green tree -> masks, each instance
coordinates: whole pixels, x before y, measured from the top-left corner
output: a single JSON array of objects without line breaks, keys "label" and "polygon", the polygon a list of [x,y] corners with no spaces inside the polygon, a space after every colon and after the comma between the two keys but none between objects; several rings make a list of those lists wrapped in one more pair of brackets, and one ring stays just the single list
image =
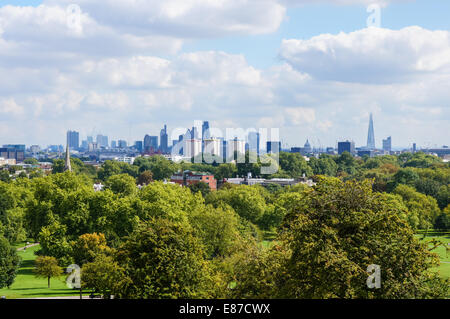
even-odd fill
[{"label": "green tree", "polygon": [[14,249],[6,239],[0,235],[0,288],[6,287],[9,288],[13,283],[19,268],[20,264],[20,258],[17,253],[16,249]]},{"label": "green tree", "polygon": [[139,176],[137,181],[138,185],[146,185],[150,184],[153,180],[153,173],[152,175],[151,171],[143,171]]},{"label": "green tree", "polygon": [[220,164],[217,168],[215,174],[215,178],[219,181],[224,180],[222,179],[230,178],[234,177],[237,172],[237,168],[235,164],[231,163],[223,163],[225,164]]},{"label": "green tree", "polygon": [[108,254],[112,251],[108,246],[106,240],[105,235],[100,233],[94,233],[90,234],[86,234],[82,235],[75,241],[71,243],[72,249],[72,256],[76,264],[81,266],[87,263],[92,262],[100,255]]},{"label": "green tree", "polygon": [[211,192],[210,188],[208,184],[204,182],[200,182],[192,184],[191,184],[187,187],[194,193],[200,192],[201,193],[203,197],[205,197]]},{"label": "green tree", "polygon": [[58,277],[62,275],[63,274],[63,270],[58,264],[58,262],[56,258],[48,256],[38,256],[35,261],[35,267],[34,272],[36,277],[41,278],[47,278],[48,282],[48,288],[50,288],[50,279],[54,277]]},{"label": "green tree", "polygon": [[105,184],[105,187],[111,190],[113,193],[118,194],[122,196],[128,196],[136,193],[137,189],[135,180],[136,179],[131,176],[127,174],[122,174],[118,175],[114,175],[108,178]]},{"label": "green tree", "polygon": [[82,289],[92,289],[96,292],[101,293],[105,299],[110,299],[113,292],[128,284],[133,284],[127,280],[123,268],[115,261],[113,257],[100,254],[91,262],[84,264],[81,270],[82,275],[81,278]]},{"label": "green tree", "polygon": [[150,219],[146,225],[133,233],[117,253],[117,261],[125,270],[125,276],[129,278],[128,283],[119,288],[114,294],[120,298],[135,299],[196,298],[209,297],[208,286],[210,282],[210,271],[207,263],[204,259],[204,252],[200,243],[193,235],[188,225],[172,222],[166,219]]},{"label": "green tree", "polygon": [[135,160],[133,164],[136,167],[138,167],[138,171],[142,173],[147,170],[152,172],[154,181],[155,180],[161,181],[165,179],[169,179],[174,173],[178,171],[179,165],[170,161],[164,157],[159,155],[148,157],[140,157]]},{"label": "green tree", "polygon": [[[439,298],[447,296],[449,283],[428,270],[438,264],[438,256],[430,252],[426,243],[420,243],[409,226],[399,215],[398,208],[385,198],[385,194],[373,193],[371,184],[367,181],[361,182],[351,181],[343,182],[337,179],[320,178],[317,185],[295,203],[287,214],[286,222],[279,239],[279,244],[271,248],[272,256],[261,261],[257,258],[253,263],[257,266],[246,268],[247,262],[242,266],[243,278],[248,282],[250,277],[255,282],[267,282],[266,286],[270,288],[272,297],[279,298]],[[368,289],[365,283],[368,277],[367,268],[371,264],[380,265],[382,288],[374,290]],[[271,273],[264,272],[263,266],[269,268]],[[278,251],[283,252],[280,258],[275,257]],[[269,267],[265,265],[269,260],[273,265]],[[242,279],[237,277],[238,287]],[[255,296],[245,295],[250,298]]]}]

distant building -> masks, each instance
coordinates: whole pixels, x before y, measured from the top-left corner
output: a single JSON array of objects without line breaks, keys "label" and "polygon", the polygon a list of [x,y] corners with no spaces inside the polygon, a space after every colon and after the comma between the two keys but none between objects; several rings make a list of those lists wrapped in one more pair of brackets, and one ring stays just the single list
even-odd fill
[{"label": "distant building", "polygon": [[114,139],[112,142],[111,140],[111,148],[114,148],[112,149],[117,148],[117,143]]},{"label": "distant building", "polygon": [[347,141],[349,140],[342,142],[338,142],[338,154],[340,155],[344,152],[349,152],[350,154],[354,154],[355,152],[355,145],[353,141]]},{"label": "distant building", "polygon": [[152,136],[146,135],[144,138],[144,151],[147,152],[156,152],[158,148],[158,136]]},{"label": "distant building", "polygon": [[127,146],[127,142],[124,140],[119,140],[118,143],[118,147],[121,148],[126,148]]},{"label": "distant building", "polygon": [[279,153],[281,150],[281,142],[279,141],[267,141],[267,148],[266,146],[267,153]]},{"label": "distant building", "polygon": [[32,154],[36,154],[40,152],[41,150],[41,149],[39,145],[33,145],[31,146],[30,147],[30,151]]},{"label": "distant building", "polygon": [[413,143],[412,153],[413,151],[413,153],[417,152],[417,147],[416,143]]},{"label": "distant building", "polygon": [[184,142],[183,148],[184,152],[184,156],[191,158],[195,157],[200,154],[201,154],[202,150],[202,141],[199,139],[185,139]]},{"label": "distant building", "polygon": [[370,116],[368,133],[367,148],[367,149],[372,150],[374,150],[376,147],[375,142],[375,138],[373,120],[373,116],[371,112]]},{"label": "distant building", "polygon": [[137,151],[142,152],[143,152],[143,142],[141,141],[136,141],[134,146]]},{"label": "distant building", "polygon": [[167,125],[164,125],[164,128],[161,130],[160,135],[160,151],[163,153],[168,153],[169,151],[168,144],[168,140]]},{"label": "distant building", "polygon": [[392,151],[392,141],[391,137],[386,138],[388,139],[383,139],[383,151],[390,152]]},{"label": "distant building", "polygon": [[70,149],[74,150],[78,150],[79,148],[79,132],[69,130],[67,133],[67,142]]},{"label": "distant building", "polygon": [[105,148],[109,147],[108,136],[105,136],[100,134],[98,135],[97,136],[96,141],[99,147],[103,147]]},{"label": "distant building", "polygon": [[249,132],[248,137],[248,150],[257,154],[258,155],[260,155],[260,134],[257,132]]},{"label": "distant building", "polygon": [[366,155],[370,157],[374,157],[375,155],[375,151],[373,150],[363,149],[361,149],[357,151],[357,155],[361,157],[366,156]]},{"label": "distant building", "polygon": [[4,158],[5,159],[15,159],[17,163],[18,162],[22,162],[25,158],[25,145],[19,144],[21,145],[17,145],[7,144],[0,148],[0,157]]},{"label": "distant building", "polygon": [[214,138],[207,138],[209,139],[204,139],[203,144],[204,142],[204,146],[203,153],[205,154],[209,154],[213,156],[221,156],[222,152],[222,144],[220,139]]},{"label": "distant building", "polygon": [[216,190],[217,188],[217,180],[215,179],[213,174],[207,173],[200,173],[189,171],[183,171],[185,172],[180,172],[175,174],[172,176],[170,181],[173,183],[179,184],[180,185],[187,186],[201,182],[207,183],[211,190]]},{"label": "distant building", "polygon": [[228,141],[227,146],[227,156],[234,159],[234,158],[236,151],[239,157],[239,154],[245,155],[245,141],[243,140],[241,140],[236,137],[233,139]]}]

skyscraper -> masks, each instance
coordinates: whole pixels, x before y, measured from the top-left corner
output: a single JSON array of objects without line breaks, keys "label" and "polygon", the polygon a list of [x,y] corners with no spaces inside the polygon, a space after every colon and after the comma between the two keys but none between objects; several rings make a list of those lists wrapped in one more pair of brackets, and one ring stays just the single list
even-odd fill
[{"label": "skyscraper", "polygon": [[383,140],[383,151],[390,152],[391,152],[392,148],[392,141],[391,137],[387,137],[389,138]]},{"label": "skyscraper", "polygon": [[203,140],[208,139],[210,139],[209,124],[209,122],[208,121],[204,121],[202,125],[202,138]]},{"label": "skyscraper", "polygon": [[367,145],[367,149],[371,150],[375,149],[375,137],[374,133],[373,116],[371,112],[370,116],[368,134]]},{"label": "skyscraper", "polygon": [[78,150],[79,146],[79,133],[75,131],[70,131],[70,129],[67,133],[67,144],[69,148],[74,150]]},{"label": "skyscraper", "polygon": [[352,141],[350,141],[346,140],[348,141],[338,142],[338,154],[340,155],[344,152],[349,152],[350,154],[354,154],[355,152],[355,143]]},{"label": "skyscraper", "polygon": [[168,151],[168,138],[167,129],[167,125],[164,125],[164,127],[161,131],[160,134],[160,149],[162,153],[167,153]]},{"label": "skyscraper", "polygon": [[248,150],[257,154],[258,156],[260,153],[260,134],[257,132],[249,132],[248,137]]}]

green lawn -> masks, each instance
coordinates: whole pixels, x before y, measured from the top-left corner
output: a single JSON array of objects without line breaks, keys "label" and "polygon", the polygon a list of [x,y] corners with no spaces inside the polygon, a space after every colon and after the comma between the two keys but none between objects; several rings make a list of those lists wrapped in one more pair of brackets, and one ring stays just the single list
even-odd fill
[{"label": "green lawn", "polygon": [[[441,263],[439,267],[432,269],[439,271],[439,272],[443,278],[450,278],[450,253],[446,254],[446,250],[444,246],[440,246],[432,251],[439,255]],[[436,239],[446,244],[450,243],[450,233],[442,233],[430,231],[427,235],[423,240],[428,242],[434,239]],[[422,231],[416,236],[422,240],[424,232]]]},{"label": "green lawn", "polygon": [[[47,279],[40,278],[36,278],[33,273],[34,263],[35,258],[38,257],[33,253],[40,248],[36,246],[26,249],[28,250],[17,252],[22,259],[21,265],[17,276],[12,286],[8,289],[6,288],[0,289],[0,296],[5,296],[9,299],[18,298],[27,298],[46,297],[79,295],[78,291],[67,288],[65,281],[65,276],[58,278],[51,278],[51,287],[47,289]],[[18,247],[22,247],[24,245],[17,245]]]}]

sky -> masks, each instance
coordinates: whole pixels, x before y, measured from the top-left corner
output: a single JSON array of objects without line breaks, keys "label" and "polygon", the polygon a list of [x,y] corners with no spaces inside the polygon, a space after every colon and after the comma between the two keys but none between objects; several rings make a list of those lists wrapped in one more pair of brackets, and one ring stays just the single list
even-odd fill
[{"label": "sky", "polygon": [[414,142],[420,147],[438,147],[449,144],[450,105],[450,1],[438,0],[190,0],[33,0],[0,1],[0,144],[48,145],[65,143],[65,134],[68,129],[79,131],[82,139],[89,135],[105,134],[112,140],[122,139],[132,142],[143,139],[145,134],[156,135],[166,123],[170,134],[175,128],[191,128],[196,120],[209,120],[210,125],[225,132],[226,128],[278,128],[284,147],[302,146],[308,138],[314,147],[336,146],[337,141],[351,139],[359,146],[366,145],[369,116],[373,112],[376,143],[381,148],[382,139],[392,136],[393,147],[410,147]]}]

